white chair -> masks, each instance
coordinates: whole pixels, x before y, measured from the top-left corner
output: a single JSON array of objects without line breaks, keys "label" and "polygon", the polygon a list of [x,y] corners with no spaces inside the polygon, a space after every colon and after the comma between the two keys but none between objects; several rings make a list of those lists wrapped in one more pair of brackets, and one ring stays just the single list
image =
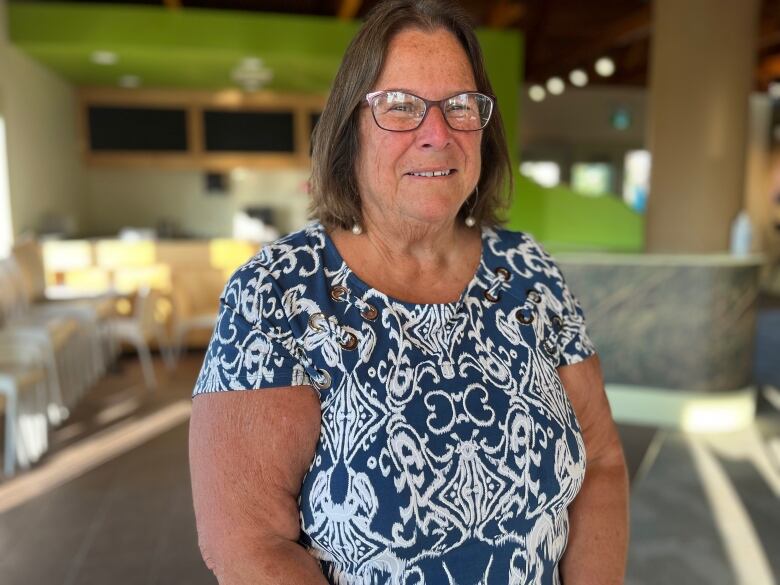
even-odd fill
[{"label": "white chair", "polygon": [[52,424],[58,424],[63,421],[83,392],[87,379],[84,372],[86,337],[75,319],[63,316],[30,315],[20,310],[21,304],[18,299],[18,292],[14,287],[9,268],[10,259],[0,260],[0,325],[2,333],[23,337],[26,341],[37,344],[43,352],[54,354],[57,366],[57,383],[50,386],[49,406],[47,410]]},{"label": "white chair", "polygon": [[219,305],[218,300],[224,286],[224,273],[220,270],[211,270],[203,268],[199,268],[195,270],[178,270],[172,274],[173,328],[173,356],[177,362],[180,358],[189,334],[196,331],[205,331],[210,334],[213,330],[217,321]]},{"label": "white chair", "polygon": [[44,454],[48,447],[48,423],[46,411],[48,377],[54,364],[48,363],[39,346],[34,343],[25,343],[17,339],[15,342],[0,341],[0,394],[4,399],[5,424],[4,461],[3,473],[8,477],[14,475],[17,467],[28,468]]},{"label": "white chair", "polygon": [[174,361],[169,343],[162,324],[157,318],[156,309],[161,297],[160,293],[147,287],[143,287],[138,291],[132,316],[126,317],[113,317],[109,323],[109,332],[115,342],[131,344],[138,354],[147,388],[152,389],[157,388],[157,383],[152,360],[149,342],[154,338],[166,366],[171,370],[174,366]]},{"label": "white chair", "polygon": [[77,321],[84,336],[86,345],[84,357],[86,361],[82,370],[85,379],[81,381],[82,391],[89,387],[101,377],[116,357],[116,349],[111,342],[106,326],[107,320],[114,315],[114,294],[108,294],[97,297],[62,300],[51,300],[46,298],[46,291],[44,267],[40,245],[33,239],[18,242],[13,246],[12,256],[6,268],[13,288],[17,291],[15,297],[18,312],[37,319],[69,318]]}]

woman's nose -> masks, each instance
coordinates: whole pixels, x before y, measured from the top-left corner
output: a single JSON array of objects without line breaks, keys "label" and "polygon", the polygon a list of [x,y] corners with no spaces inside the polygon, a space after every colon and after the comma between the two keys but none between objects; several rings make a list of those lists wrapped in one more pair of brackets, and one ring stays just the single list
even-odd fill
[{"label": "woman's nose", "polygon": [[442,148],[451,142],[452,135],[452,131],[444,117],[443,113],[439,107],[431,107],[422,123],[417,130],[418,140],[422,146],[426,146],[436,148]]}]

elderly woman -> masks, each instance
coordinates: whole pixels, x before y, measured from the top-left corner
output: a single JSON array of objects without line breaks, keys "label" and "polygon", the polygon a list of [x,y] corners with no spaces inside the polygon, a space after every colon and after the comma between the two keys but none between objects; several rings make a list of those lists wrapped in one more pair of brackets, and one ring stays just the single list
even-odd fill
[{"label": "elderly woman", "polygon": [[348,48],[314,137],[312,189],[317,222],[270,245],[235,273],[224,290],[219,320],[194,392],[190,448],[194,500],[202,555],[223,585],[516,584],[616,585],[622,582],[627,543],[627,478],[621,448],[603,388],[598,359],[585,330],[583,315],[555,263],[530,236],[501,229],[497,218],[510,166],[500,118],[473,30],[457,6],[424,0],[379,3]]}]

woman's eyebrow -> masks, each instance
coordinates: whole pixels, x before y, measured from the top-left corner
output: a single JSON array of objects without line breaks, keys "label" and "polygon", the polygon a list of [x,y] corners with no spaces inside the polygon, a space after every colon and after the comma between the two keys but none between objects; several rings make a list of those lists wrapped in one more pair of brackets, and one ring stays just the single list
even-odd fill
[{"label": "woman's eyebrow", "polygon": [[[379,89],[376,91],[394,92],[394,91],[407,93],[421,97],[426,97],[421,95],[414,90],[406,88],[398,87],[392,87],[384,89]],[[468,93],[477,92],[477,89],[456,89],[446,93],[442,99],[464,93]]]}]

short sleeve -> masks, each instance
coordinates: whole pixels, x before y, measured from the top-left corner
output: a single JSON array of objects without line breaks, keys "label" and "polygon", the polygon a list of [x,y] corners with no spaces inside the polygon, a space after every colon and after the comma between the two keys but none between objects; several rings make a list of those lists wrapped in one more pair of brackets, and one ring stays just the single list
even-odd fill
[{"label": "short sleeve", "polygon": [[560,300],[563,307],[561,316],[563,323],[563,327],[558,339],[558,347],[561,358],[561,365],[570,365],[580,362],[596,353],[596,349],[587,332],[585,316],[579,301],[570,290],[561,271],[556,264],[556,269],[560,277]]},{"label": "short sleeve", "polygon": [[560,358],[560,365],[573,365],[595,354],[596,349],[587,331],[585,315],[579,302],[569,287],[560,268],[550,254],[546,252],[540,244],[534,242],[539,252],[541,261],[546,267],[545,272],[550,279],[551,290],[560,306],[561,328],[557,335],[556,344]]},{"label": "short sleeve", "polygon": [[259,278],[256,273],[243,268],[233,276],[222,293],[217,321],[199,374],[192,395],[214,392],[257,389],[311,384],[303,365],[293,354],[295,343],[279,299],[273,288]]}]

